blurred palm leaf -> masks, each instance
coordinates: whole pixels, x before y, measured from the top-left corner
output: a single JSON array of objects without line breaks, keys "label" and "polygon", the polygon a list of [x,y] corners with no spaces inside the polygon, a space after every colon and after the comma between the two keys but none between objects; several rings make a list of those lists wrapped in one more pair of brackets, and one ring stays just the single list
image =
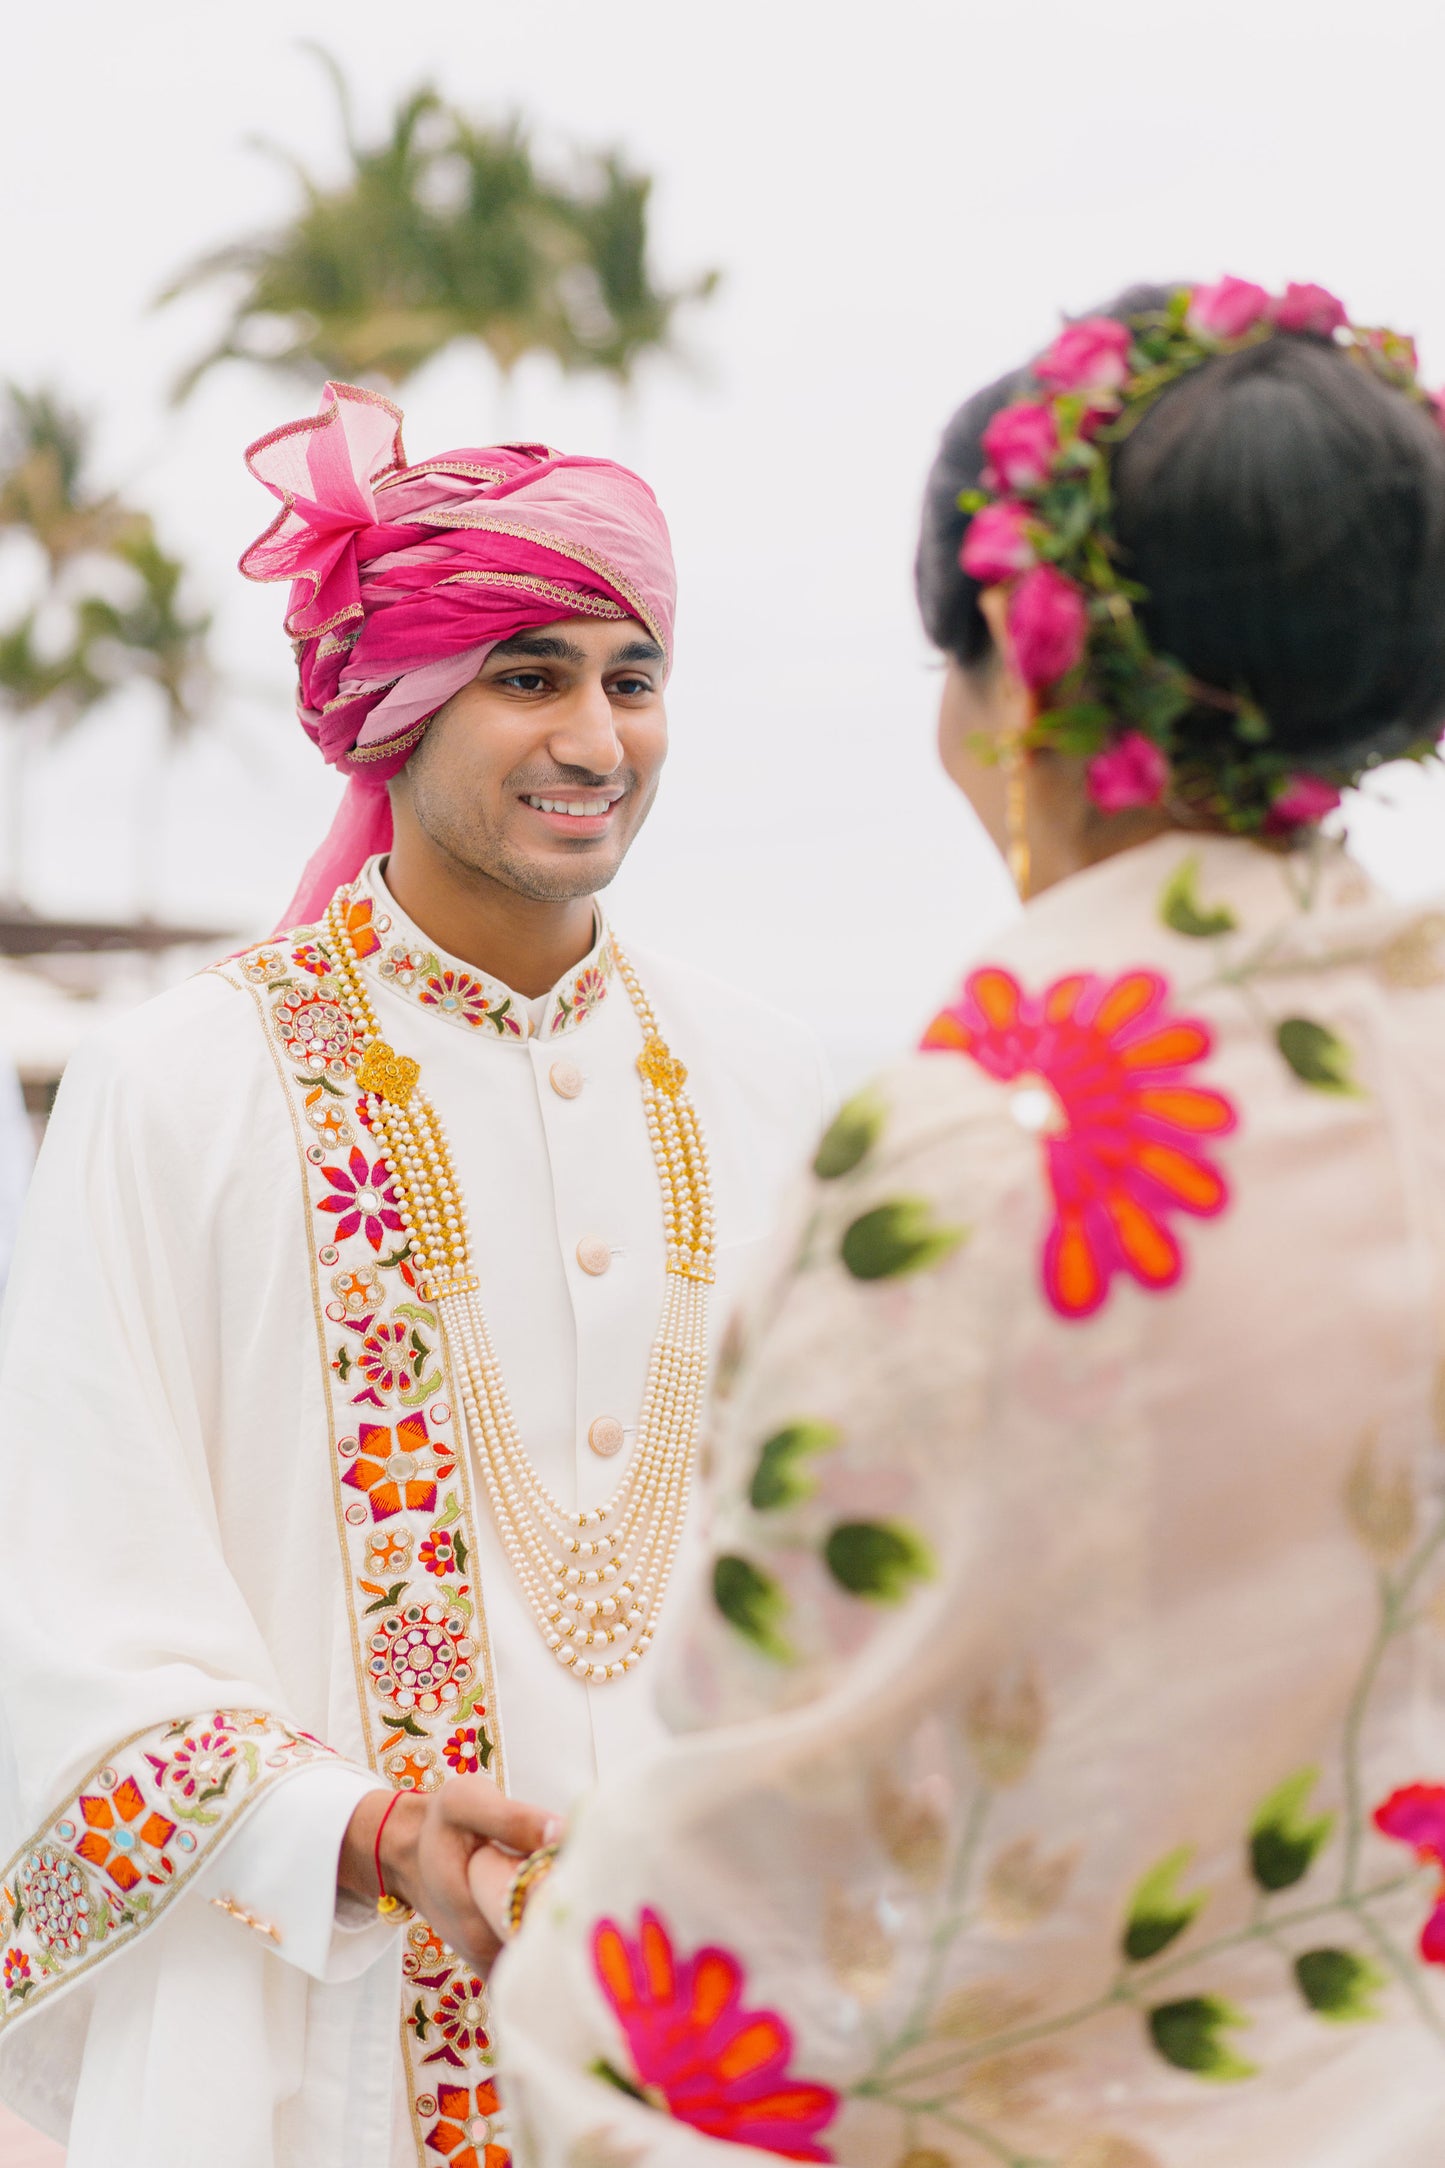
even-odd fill
[{"label": "blurred palm leaf", "polygon": [[298,208],[284,227],[214,251],[178,274],[161,301],[225,280],[236,292],[221,339],[186,372],[175,389],[178,400],[223,359],[242,358],[274,368],[398,384],[458,338],[480,341],[505,376],[529,352],[549,353],[569,369],[594,370],[626,383],[642,353],[669,348],[675,311],[713,291],[715,273],[673,292],[654,286],[647,261],[648,178],[631,172],[615,153],[592,161],[572,185],[540,175],[521,121],[485,127],[443,103],[434,88],[421,86],[398,106],[385,138],[370,147],[357,141],[344,77],[334,61],[321,54],[337,93],[349,170],[338,184],[327,188],[282,148],[265,146],[294,173],[300,192]]}]

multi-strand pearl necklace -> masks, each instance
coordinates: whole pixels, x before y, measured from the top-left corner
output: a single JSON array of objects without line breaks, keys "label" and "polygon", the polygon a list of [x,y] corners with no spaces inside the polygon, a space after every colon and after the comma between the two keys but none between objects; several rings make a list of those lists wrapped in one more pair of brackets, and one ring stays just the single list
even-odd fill
[{"label": "multi-strand pearl necklace", "polygon": [[326,923],[334,969],[360,1038],[358,1081],[400,1201],[423,1299],[435,1304],[458,1381],[468,1433],[505,1549],[544,1639],[561,1664],[590,1685],[614,1680],[635,1667],[650,1646],[685,1519],[707,1359],[707,1291],[714,1278],[715,1236],[707,1156],[695,1110],[685,1092],[686,1070],[665,1045],[650,1004],[627,959],[613,944],[615,963],[642,1030],[644,1045],[638,1060],[648,1132],[660,1179],[666,1237],[666,1292],[643,1397],[636,1450],[616,1491],[606,1504],[580,1513],[564,1507],[542,1483],[522,1444],[479,1299],[466,1213],[444,1124],[419,1087],[420,1064],[394,1050],[382,1036],[345,919],[345,889],[327,906]]}]

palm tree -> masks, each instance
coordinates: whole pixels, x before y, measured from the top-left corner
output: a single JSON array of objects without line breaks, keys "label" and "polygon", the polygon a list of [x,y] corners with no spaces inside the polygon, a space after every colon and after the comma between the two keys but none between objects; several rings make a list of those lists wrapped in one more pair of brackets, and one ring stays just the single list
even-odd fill
[{"label": "palm tree", "polygon": [[274,368],[398,384],[458,338],[479,340],[505,378],[527,353],[548,352],[567,368],[599,371],[626,385],[643,353],[670,349],[675,312],[713,292],[715,272],[672,291],[654,285],[647,259],[647,202],[651,183],[612,153],[586,160],[572,183],[541,175],[521,121],[485,127],[444,103],[433,88],[422,85],[401,102],[382,141],[367,146],[357,135],[347,85],[335,61],[319,54],[335,85],[349,172],[328,188],[282,148],[263,146],[292,170],[302,198],[290,222],[275,231],[229,244],[182,270],[161,301],[221,280],[236,291],[220,340],[185,373],[175,389],[180,400],[219,362],[238,357]]},{"label": "palm tree", "polygon": [[[13,745],[7,809],[5,882],[13,898],[20,894],[28,771],[39,748],[126,686],[149,682],[161,697],[169,744],[179,742],[201,718],[210,682],[207,646],[210,617],[186,613],[180,600],[185,568],[160,547],[149,515],[92,486],[88,473],[88,430],[84,419],[46,389],[32,392],[11,386],[0,417],[0,542],[7,533],[31,538],[44,564],[37,595],[12,623],[0,627],[0,723],[9,724]],[[152,854],[145,836],[138,839],[138,866],[148,866]]]}]

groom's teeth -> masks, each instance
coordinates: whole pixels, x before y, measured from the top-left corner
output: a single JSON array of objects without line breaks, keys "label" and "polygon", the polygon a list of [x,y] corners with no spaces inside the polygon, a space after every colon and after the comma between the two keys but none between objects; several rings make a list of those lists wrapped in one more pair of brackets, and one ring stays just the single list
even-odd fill
[{"label": "groom's teeth", "polygon": [[526,802],[536,809],[547,812],[563,814],[579,818],[604,816],[609,810],[610,801],[603,799],[582,802],[568,801],[552,801],[529,795]]}]

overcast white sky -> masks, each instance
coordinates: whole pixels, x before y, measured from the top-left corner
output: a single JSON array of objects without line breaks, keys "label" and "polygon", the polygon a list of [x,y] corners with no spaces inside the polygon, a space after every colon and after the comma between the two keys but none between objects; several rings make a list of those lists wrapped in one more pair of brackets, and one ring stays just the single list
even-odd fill
[{"label": "overcast white sky", "polygon": [[[909,570],[918,495],[938,428],[963,395],[1045,339],[1060,309],[1080,310],[1141,275],[1318,279],[1357,313],[1420,333],[1428,368],[1445,374],[1445,255],[1439,240],[1445,94],[1445,13],[1434,0],[1221,0],[1080,7],[1077,0],[731,1],[720,8],[642,0],[609,12],[589,0],[347,0],[263,0],[199,10],[192,0],[63,0],[8,13],[1,66],[0,221],[7,257],[0,374],[54,384],[96,415],[101,471],[153,508],[217,617],[219,654],[235,682],[218,734],[172,770],[151,876],[157,903],[217,922],[265,926],[327,820],[336,789],[292,719],[279,590],[246,588],[232,566],[271,505],[240,463],[248,439],[314,405],[314,387],[231,366],[175,415],[164,404],[167,381],[214,334],[220,296],[154,314],[148,303],[180,263],[285,214],[291,183],[246,143],[265,132],[329,174],[341,155],[330,92],[299,40],[321,40],[347,65],[368,130],[421,78],[485,116],[524,111],[550,146],[618,144],[656,176],[655,256],[663,278],[721,266],[722,293],[686,323],[691,364],[651,368],[627,411],[611,391],[529,365],[506,397],[478,349],[456,348],[404,391],[411,455],[505,434],[622,456],[652,479],[674,528],[682,592],[672,768],[651,824],[613,896],[614,916],[638,940],[686,950],[817,1022],[849,1071],[901,1041],[1009,906],[997,862],[932,765],[933,665],[915,623]],[[78,731],[36,792],[30,887],[43,906],[123,911],[132,902],[132,806],[156,787],[155,732],[145,715],[109,714]],[[1400,811],[1366,810],[1356,834],[1397,887],[1432,888],[1445,832],[1445,791],[1413,775],[1392,786]]]}]

